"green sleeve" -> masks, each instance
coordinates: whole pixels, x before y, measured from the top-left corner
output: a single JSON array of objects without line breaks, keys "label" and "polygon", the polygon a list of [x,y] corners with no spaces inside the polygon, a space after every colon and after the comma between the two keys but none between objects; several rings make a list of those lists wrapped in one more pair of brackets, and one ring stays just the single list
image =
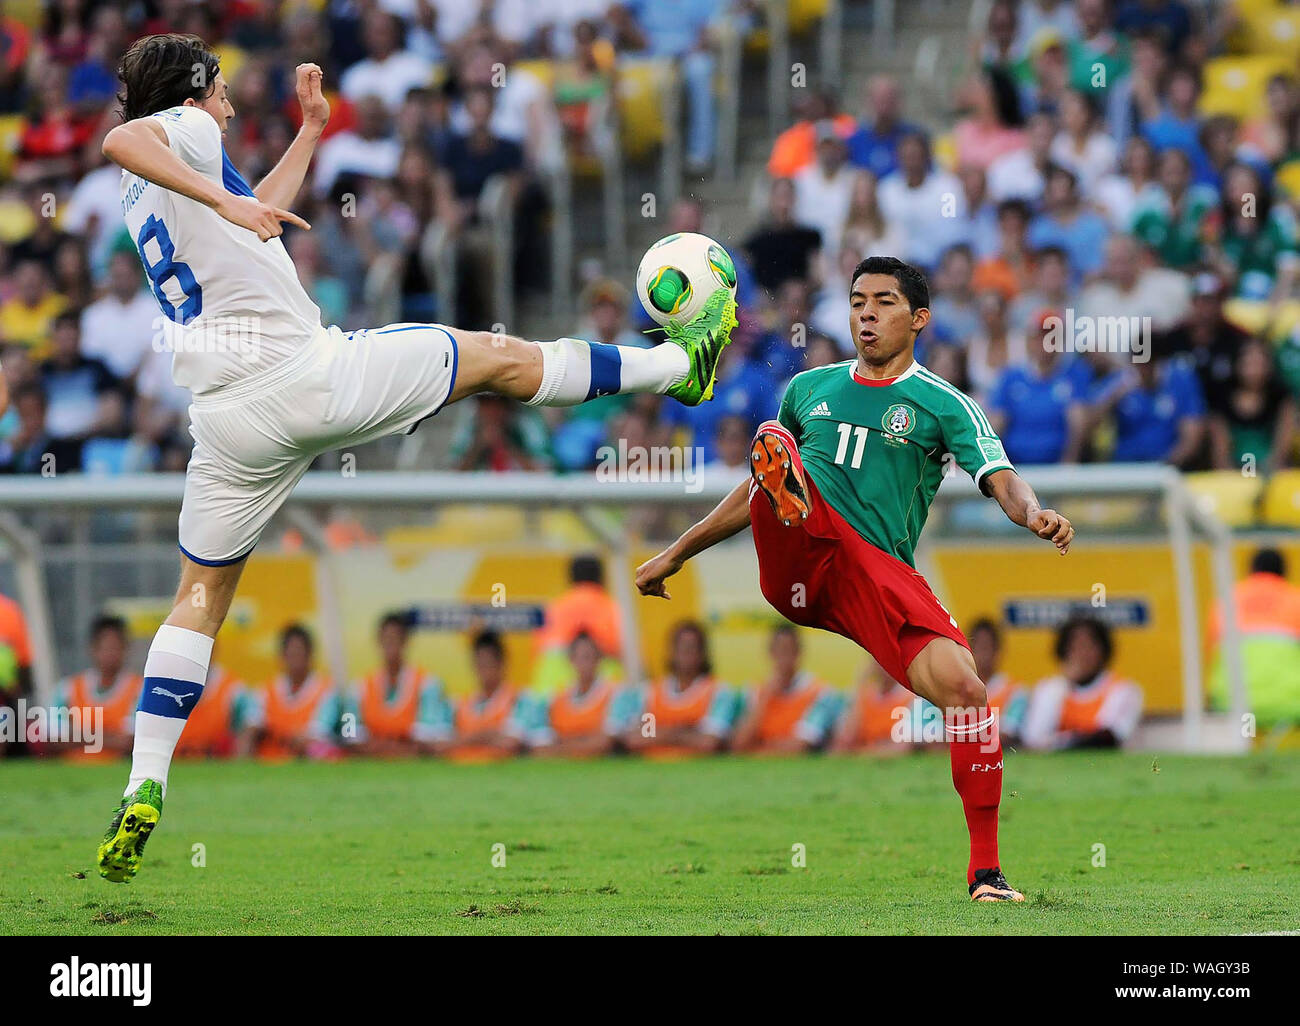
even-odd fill
[{"label": "green sleeve", "polygon": [[993,430],[986,414],[973,399],[954,389],[943,397],[938,413],[945,443],[958,465],[970,475],[982,491],[987,474],[998,469],[1014,469],[1007,457],[1001,441]]},{"label": "green sleeve", "polygon": [[807,710],[795,729],[795,734],[798,739],[812,746],[820,746],[828,740],[840,715],[842,708],[842,694],[826,687]]},{"label": "green sleeve", "polygon": [[719,687],[701,724],[701,731],[714,737],[725,738],[731,734],[744,711],[745,701],[743,693],[739,689],[723,685]]},{"label": "green sleeve", "polygon": [[778,422],[792,434],[796,442],[801,442],[801,432],[797,412],[797,406],[798,402],[796,392],[798,381],[797,375],[787,386],[780,405],[777,417]]}]

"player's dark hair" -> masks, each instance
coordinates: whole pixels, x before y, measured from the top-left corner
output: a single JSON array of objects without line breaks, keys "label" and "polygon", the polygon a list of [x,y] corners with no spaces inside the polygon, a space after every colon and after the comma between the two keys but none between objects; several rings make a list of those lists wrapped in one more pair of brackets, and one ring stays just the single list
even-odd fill
[{"label": "player's dark hair", "polygon": [[1273,548],[1261,548],[1253,555],[1250,566],[1251,573],[1269,573],[1282,577],[1286,576],[1287,569],[1285,560],[1281,552]]},{"label": "player's dark hair", "polygon": [[476,634],[472,642],[472,650],[475,655],[484,650],[490,651],[495,654],[498,659],[505,660],[505,647],[500,634],[493,630],[484,630]]},{"label": "player's dark hair", "polygon": [[584,583],[592,583],[604,586],[604,569],[602,561],[598,556],[590,554],[579,554],[572,559],[569,570],[570,579],[573,584]]},{"label": "player's dark hair", "polygon": [[411,626],[410,617],[407,613],[396,611],[390,611],[383,615],[379,622],[378,630],[381,634],[388,626],[397,626],[405,636],[409,635]]},{"label": "player's dark hair", "polygon": [[701,670],[706,675],[711,675],[713,671],[708,636],[702,624],[695,620],[684,620],[677,623],[672,629],[669,636],[670,648],[675,646],[682,634],[691,633],[695,635],[701,650]]},{"label": "player's dark hair", "polygon": [[967,636],[972,637],[981,631],[989,633],[993,640],[995,647],[1000,649],[1002,641],[1001,629],[995,621],[989,617],[980,617],[971,625]]},{"label": "player's dark hair", "polygon": [[1078,631],[1085,631],[1092,634],[1094,640],[1103,652],[1103,665],[1109,664],[1113,654],[1113,641],[1110,627],[1097,617],[1081,614],[1071,616],[1058,628],[1054,645],[1054,655],[1058,661],[1063,660],[1073,635]]},{"label": "player's dark hair", "polygon": [[90,625],[89,637],[92,644],[96,643],[104,632],[112,632],[118,634],[122,641],[126,642],[128,638],[128,630],[126,620],[120,616],[109,614],[103,614],[96,617]]},{"label": "player's dark hair", "polygon": [[290,624],[283,629],[280,636],[280,649],[281,653],[285,652],[290,641],[296,638],[306,647],[310,656],[314,651],[314,640],[311,634],[303,624],[294,622]]},{"label": "player's dark hair", "polygon": [[861,261],[853,272],[850,286],[851,292],[860,277],[867,274],[892,275],[897,282],[899,289],[913,312],[919,309],[929,307],[930,297],[928,283],[923,273],[917,268],[895,257],[887,256],[870,256]]},{"label": "player's dark hair", "polygon": [[219,69],[219,59],[198,36],[168,33],[148,36],[135,42],[125,53],[118,67],[118,76],[124,87],[118,98],[122,105],[124,119],[128,121],[151,115],[183,104],[188,99],[200,100],[212,94]]}]

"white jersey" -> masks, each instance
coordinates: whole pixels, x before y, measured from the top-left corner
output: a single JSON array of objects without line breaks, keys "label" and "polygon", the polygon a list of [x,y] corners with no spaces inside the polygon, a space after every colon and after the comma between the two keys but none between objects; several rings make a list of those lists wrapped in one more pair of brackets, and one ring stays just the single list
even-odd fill
[{"label": "white jersey", "polygon": [[[121,178],[121,198],[126,224],[140,254],[153,292],[166,318],[184,329],[156,333],[155,345],[174,346],[172,372],[175,382],[198,395],[274,368],[309,344],[321,330],[320,312],[303,287],[280,238],[261,242],[255,233],[224,220],[209,207],[124,171]],[[188,165],[234,194],[252,196],[253,192],[226,155],[216,120],[196,106],[178,106],[151,116],[164,128],[171,149]]]}]

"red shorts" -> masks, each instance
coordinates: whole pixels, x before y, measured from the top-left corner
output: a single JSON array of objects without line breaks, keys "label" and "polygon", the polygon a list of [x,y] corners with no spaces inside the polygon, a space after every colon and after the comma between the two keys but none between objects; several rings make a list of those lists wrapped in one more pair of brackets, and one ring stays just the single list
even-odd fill
[{"label": "red shorts", "polygon": [[812,509],[802,525],[784,526],[776,517],[766,496],[751,484],[750,505],[753,536],[759,562],[761,590],[769,603],[791,622],[840,634],[867,650],[890,676],[907,687],[906,669],[921,650],[936,637],[949,638],[969,649],[968,640],[919,572],[907,564],[866,541],[823,499],[800,460],[794,439],[778,422],[768,421],[759,429],[777,434],[790,451],[806,482]]}]

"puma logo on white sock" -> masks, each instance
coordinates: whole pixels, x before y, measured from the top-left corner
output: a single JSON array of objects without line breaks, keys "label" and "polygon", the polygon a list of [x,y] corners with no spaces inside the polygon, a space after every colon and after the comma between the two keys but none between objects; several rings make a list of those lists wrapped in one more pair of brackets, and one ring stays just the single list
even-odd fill
[{"label": "puma logo on white sock", "polygon": [[184,695],[177,695],[161,687],[155,686],[152,690],[152,694],[173,698],[177,703],[178,707],[183,707],[183,699],[191,697],[196,693],[191,692]]}]

